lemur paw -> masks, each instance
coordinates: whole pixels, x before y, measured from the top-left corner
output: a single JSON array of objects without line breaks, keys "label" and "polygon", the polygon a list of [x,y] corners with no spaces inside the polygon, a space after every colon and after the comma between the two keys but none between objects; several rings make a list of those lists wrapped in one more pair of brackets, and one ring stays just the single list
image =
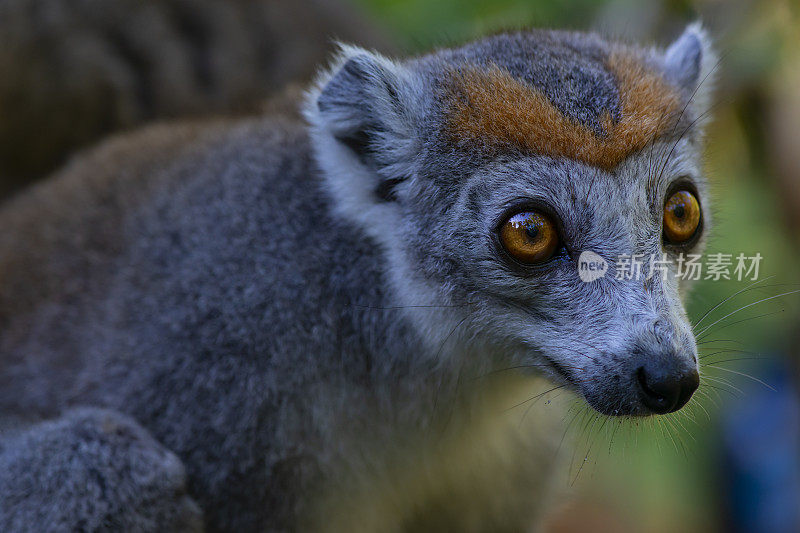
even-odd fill
[{"label": "lemur paw", "polygon": [[145,430],[130,418],[114,411],[87,408],[74,410],[54,421],[42,422],[5,442],[0,442],[0,531],[169,531],[192,532],[203,530],[202,511],[187,493],[185,469],[178,457],[162,446]]}]

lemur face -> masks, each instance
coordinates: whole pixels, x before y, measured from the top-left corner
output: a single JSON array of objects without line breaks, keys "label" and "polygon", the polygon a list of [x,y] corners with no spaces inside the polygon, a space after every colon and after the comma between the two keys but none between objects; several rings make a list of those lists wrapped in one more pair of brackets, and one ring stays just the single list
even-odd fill
[{"label": "lemur face", "polygon": [[[673,157],[661,175],[662,158],[655,155],[670,150],[674,141],[657,143],[651,158],[649,148],[634,156],[614,173],[572,161],[545,157],[530,157],[494,163],[472,177],[453,209],[460,215],[450,230],[469,265],[462,275],[476,286],[468,298],[479,301],[480,315],[487,334],[502,336],[516,356],[513,364],[543,363],[553,379],[579,391],[595,409],[608,414],[668,413],[685,405],[698,384],[696,343],[681,301],[682,288],[676,270],[679,253],[697,253],[705,231],[705,185],[687,146],[681,146],[681,157]],[[579,275],[585,252],[591,252],[608,266],[596,280]],[[639,275],[624,268],[625,258],[641,257],[644,265]],[[664,261],[665,271],[646,277],[649,257]],[[654,165],[659,165],[652,179],[640,179],[641,173],[649,173]],[[677,211],[685,225],[675,223]]]},{"label": "lemur face", "polygon": [[[466,343],[479,341],[504,354],[509,365],[532,366],[583,395],[593,408],[610,415],[640,415],[671,412],[686,404],[699,383],[696,343],[680,297],[686,288],[677,276],[679,255],[700,252],[709,224],[707,188],[699,168],[701,128],[708,105],[708,77],[714,62],[702,29],[692,25],[667,51],[645,50],[608,43],[593,35],[539,31],[494,37],[399,64],[357,49],[345,49],[342,62],[311,96],[309,113],[317,156],[339,210],[362,227],[386,250],[387,275],[397,296],[408,306],[447,306],[449,319],[435,319],[435,311],[409,311],[422,332],[438,344],[460,326]],[[582,254],[608,270],[590,279],[580,274]],[[622,267],[644,262],[641,273]],[[652,257],[660,267],[656,273],[648,267]]]}]

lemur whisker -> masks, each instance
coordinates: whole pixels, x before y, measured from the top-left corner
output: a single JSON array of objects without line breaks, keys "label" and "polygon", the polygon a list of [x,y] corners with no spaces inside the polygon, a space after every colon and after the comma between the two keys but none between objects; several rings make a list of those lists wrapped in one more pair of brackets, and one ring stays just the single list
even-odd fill
[{"label": "lemur whisker", "polygon": [[[576,353],[585,357],[598,364],[598,360],[593,357],[585,353],[569,347],[565,347],[575,353]],[[591,348],[599,353],[600,351],[598,348],[579,339],[574,339],[574,341],[583,344],[588,347]]]},{"label": "lemur whisker", "polygon": [[[668,427],[663,417],[655,417],[651,421],[651,425],[656,424],[661,432],[662,436],[666,442],[667,437],[673,444],[674,449],[676,453],[679,451],[677,442]],[[660,439],[657,443],[659,451],[659,454],[663,456],[664,452],[660,444]]]},{"label": "lemur whisker", "polygon": [[732,349],[722,349],[706,354],[705,354],[697,358],[700,360],[716,355],[724,353],[741,353],[751,355],[761,355],[760,353],[746,350]]},{"label": "lemur whisker", "polygon": [[390,306],[380,307],[382,306],[370,306],[355,304],[351,304],[351,307],[354,307],[358,309],[381,310],[398,310],[402,309],[425,308],[442,308],[446,309],[467,307],[474,304],[471,302],[463,304],[443,305],[412,305]]},{"label": "lemur whisker", "polygon": [[611,434],[611,436],[609,442],[608,450],[608,454],[610,457],[612,450],[614,441],[616,433],[622,425],[623,421],[622,419],[616,421],[615,426]]},{"label": "lemur whisker", "polygon": [[712,361],[705,363],[705,366],[714,365],[722,363],[743,361],[762,360],[769,358],[769,356],[761,356],[759,357],[747,357],[733,358],[720,360]]},{"label": "lemur whisker", "polygon": [[[689,106],[692,102],[700,89],[708,79],[719,67],[726,55],[721,55],[713,66],[697,85],[684,105],[680,113],[675,121],[672,129],[670,135],[674,134],[677,127]],[[686,131],[685,130],[668,154],[664,163],[665,167],[671,154],[673,149],[679,143]],[[714,107],[713,105],[691,123],[687,129],[691,128],[697,120],[710,112]],[[651,160],[652,152],[652,144],[648,160],[648,169],[652,170],[653,168]],[[663,172],[663,168],[659,175],[659,180]],[[652,139],[654,145],[656,139]],[[655,163],[658,165],[659,161]]]},{"label": "lemur whisker", "polygon": [[[466,321],[469,316],[469,314],[460,320],[450,331],[441,343],[436,353],[435,360],[439,360],[439,357],[444,347],[447,342],[451,337],[456,330]],[[445,379],[445,374],[443,374],[439,381],[435,394],[434,393],[433,412],[435,413],[437,412],[438,402],[441,391],[442,384]]]},{"label": "lemur whisker", "polygon": [[559,389],[563,388],[567,386],[566,383],[558,386],[554,387],[525,400],[503,410],[503,412],[509,411],[514,409],[531,401],[539,397]]},{"label": "lemur whisker", "polygon": [[[648,168],[648,189],[652,189],[652,179],[653,177],[650,171],[653,169],[652,160],[653,150],[657,139],[655,136],[647,143],[649,144],[648,157],[647,170]],[[665,107],[659,119],[659,123],[662,123],[666,116],[668,110],[669,109]]]},{"label": "lemur whisker", "polygon": [[684,424],[681,418],[686,418],[696,423],[690,415],[688,410],[682,409],[682,410],[667,417],[668,418],[681,429],[682,429],[685,434],[696,443],[697,442],[696,438],[692,434],[692,433]]},{"label": "lemur whisker", "polygon": [[[532,402],[526,409],[523,414],[518,425],[521,429],[521,427],[527,415],[536,403],[541,400],[544,396],[541,396],[541,397]],[[555,396],[558,397],[558,395]]]},{"label": "lemur whisker", "polygon": [[712,327],[717,324],[729,317],[742,311],[753,306],[772,300],[794,294],[800,293],[800,289],[797,290],[789,291],[776,295],[761,299],[757,301],[741,307],[732,312],[727,314],[704,328],[697,334],[700,336],[706,332]]},{"label": "lemur whisker", "polygon": [[700,89],[713,73],[718,69],[726,55],[727,54],[722,54],[708,72],[697,85],[691,94],[674,123],[671,134],[674,134],[676,128],[685,113],[685,112],[697,94]]},{"label": "lemur whisker", "polygon": [[586,410],[583,410],[581,420],[579,424],[580,428],[577,432],[574,440],[573,451],[568,472],[568,477],[571,477],[575,460],[579,447],[578,443],[582,439],[586,432],[591,419],[592,414]]},{"label": "lemur whisker", "polygon": [[725,402],[721,393],[722,391],[736,398],[742,397],[738,394],[736,392],[726,388],[724,388],[719,385],[715,385],[710,383],[704,382],[703,386],[708,388],[709,391],[714,393],[717,400],[713,403],[718,410]]},{"label": "lemur whisker", "polygon": [[657,417],[663,423],[665,428],[667,428],[667,433],[673,440],[677,435],[678,440],[675,449],[676,452],[681,451],[684,455],[686,458],[686,450],[684,447],[683,439],[680,438],[680,432],[677,427],[673,422],[671,413]]},{"label": "lemur whisker", "polygon": [[776,276],[773,275],[754,282],[726,297],[716,304],[707,310],[693,326],[695,328],[699,326],[704,320],[708,315],[725,303],[735,297]]},{"label": "lemur whisker", "polygon": [[[705,414],[708,421],[709,423],[712,420],[710,415],[708,411],[703,405],[701,401],[698,400],[694,402]],[[711,398],[707,396],[709,395],[704,395],[705,397],[710,399]],[[697,391],[700,392],[702,391]]]},{"label": "lemur whisker", "polygon": [[[705,380],[711,380],[720,384],[721,385],[714,385],[710,383],[705,384],[706,386],[720,391],[724,391],[737,397],[743,396],[743,392],[737,387],[724,380],[705,374]],[[732,390],[724,387],[730,387],[735,390]]]},{"label": "lemur whisker", "polygon": [[587,342],[581,339],[575,339],[575,341],[580,343],[599,352],[601,352],[601,350],[595,345]]},{"label": "lemur whisker", "polygon": [[690,122],[675,141],[666,156],[657,161],[657,165],[660,165],[661,169],[658,175],[657,182],[661,179],[665,170],[676,147],[688,132],[692,130],[697,124],[702,124],[702,120],[707,116],[715,109],[724,102],[721,100],[716,102]]},{"label": "lemur whisker", "polygon": [[592,413],[585,408],[582,412],[582,417],[580,423],[581,427],[576,436],[575,442],[575,446],[573,448],[573,453],[570,461],[569,474],[570,478],[572,473],[576,455],[579,449],[578,441],[580,441],[585,433],[592,418],[591,417]]},{"label": "lemur whisker", "polygon": [[[652,190],[656,181],[655,173],[651,172],[658,166],[659,166],[662,160],[661,156],[658,156],[654,166],[652,157],[658,138],[654,137],[650,141],[650,148],[648,154],[647,172],[648,176],[647,183],[647,189]],[[673,135],[677,126],[685,111],[690,104],[694,95],[700,87],[700,85],[698,85],[691,97],[687,101],[678,117],[675,121],[669,136]],[[663,121],[667,113],[666,107],[662,112],[659,122]],[[664,149],[662,147],[659,151],[663,154]]]},{"label": "lemur whisker", "polygon": [[[548,363],[533,363],[531,364],[527,364],[517,365],[500,369],[493,370],[481,375],[470,378],[474,380],[482,379],[500,373],[513,370],[528,368],[552,368],[552,365]],[[585,371],[585,368],[566,364],[560,364],[560,366],[576,370]]]},{"label": "lemur whisker", "polygon": [[[723,60],[724,56],[720,56],[717,61],[709,71],[696,86],[682,108],[678,116],[674,121],[673,127],[670,132],[670,136],[674,134],[677,127],[689,106],[692,102],[700,89],[708,79],[716,70],[720,65]],[[650,142],[650,148],[648,156],[648,171],[653,170],[652,157],[653,149],[655,145],[656,137],[653,137]],[[662,112],[659,122],[663,121],[666,116],[667,111],[666,107]],[[652,186],[652,175],[649,180]],[[659,161],[655,163],[658,165]]]},{"label": "lemur whisker", "polygon": [[680,413],[684,413],[680,416],[683,416],[689,421],[699,428],[700,425],[696,418],[696,410],[693,408],[697,405],[697,401],[694,397],[685,405],[686,409],[682,409]]},{"label": "lemur whisker", "polygon": [[583,467],[588,460],[588,456],[591,449],[591,443],[592,432],[597,422],[603,415],[598,412],[591,423],[591,426],[587,426],[588,431],[585,445],[588,446],[579,467],[574,479],[572,481],[571,486],[574,485],[583,469]]},{"label": "lemur whisker", "polygon": [[708,344],[718,342],[728,342],[742,345],[745,344],[740,341],[731,339],[712,339],[710,340],[700,341],[696,342],[696,345],[700,346],[706,344]]},{"label": "lemur whisker", "polygon": [[673,143],[671,148],[664,159],[662,164],[656,182],[660,181],[675,150],[680,142],[690,130],[713,111],[721,102],[718,101],[708,109],[702,113],[696,118],[690,122],[690,123],[681,133],[675,142]]},{"label": "lemur whisker", "polygon": [[566,426],[559,441],[559,444],[556,449],[554,456],[554,458],[558,456],[558,452],[559,453],[568,432],[574,422],[577,418],[580,413],[584,412],[580,409],[577,409],[572,417]]},{"label": "lemur whisker", "polygon": [[[680,448],[685,458],[688,458],[688,450],[680,431],[677,425],[677,419],[667,416],[663,417],[665,423],[674,430],[674,434],[677,438],[680,445]],[[690,435],[691,438],[696,441],[696,439]]]},{"label": "lemur whisker", "polygon": [[[603,418],[603,421],[595,434],[595,436],[586,452],[586,459],[589,460],[591,453],[593,447],[598,441],[600,435],[603,431],[611,417],[605,415],[601,415],[601,418]],[[596,466],[597,463],[597,459],[591,462]],[[580,475],[580,468],[579,470],[578,475]],[[583,467],[584,462],[581,467]]]},{"label": "lemur whisker", "polygon": [[[701,380],[705,378],[716,382],[725,384],[735,388],[735,385],[728,379],[719,375],[713,375],[707,372],[705,372],[701,378]],[[737,391],[741,393],[742,391],[737,388]]]},{"label": "lemur whisker", "polygon": [[744,377],[748,378],[766,387],[772,391],[777,392],[777,389],[760,379],[753,376],[747,373],[731,369],[725,367],[719,366],[713,363],[709,363],[705,366],[728,372]]},{"label": "lemur whisker", "polygon": [[[668,438],[673,444],[674,449],[676,453],[679,451],[677,442],[674,438],[663,418],[660,417],[655,419],[655,422],[651,422],[651,424],[657,424],[659,428],[664,439]],[[660,445],[660,441],[657,441],[658,444],[659,454],[663,456],[664,452]]]},{"label": "lemur whisker", "polygon": [[[573,352],[579,355],[587,358],[596,363],[599,362],[591,356],[579,350],[572,348],[568,346],[563,346],[562,348]],[[585,367],[574,367],[585,372]],[[562,365],[559,363],[560,367],[561,366],[569,367],[566,365]],[[577,342],[581,342],[577,339],[573,339]]]},{"label": "lemur whisker", "polygon": [[[465,362],[465,358],[462,357],[459,366],[455,388],[454,393],[457,397],[461,385],[461,381],[463,373]],[[451,408],[442,430],[445,431],[449,426],[456,408],[455,402],[451,402]]]},{"label": "lemur whisker", "polygon": [[695,405],[702,410],[705,414],[708,421],[711,422],[711,416],[703,405],[703,401],[702,403],[698,397],[698,399],[692,398],[692,402],[691,400],[692,405]]},{"label": "lemur whisker", "polygon": [[[701,396],[707,399],[714,405],[715,409],[719,409],[719,403],[717,403],[717,400],[712,397],[707,391],[701,388],[697,392],[701,394]],[[720,398],[718,391],[713,391],[716,395],[717,393],[717,398]],[[710,418],[709,416],[709,420],[710,422]]]},{"label": "lemur whisker", "polygon": [[752,320],[763,318],[785,312],[785,309],[782,309],[775,311],[758,315],[735,321],[725,324],[713,330],[709,331],[705,333],[699,337],[701,339],[718,332],[731,326]]}]

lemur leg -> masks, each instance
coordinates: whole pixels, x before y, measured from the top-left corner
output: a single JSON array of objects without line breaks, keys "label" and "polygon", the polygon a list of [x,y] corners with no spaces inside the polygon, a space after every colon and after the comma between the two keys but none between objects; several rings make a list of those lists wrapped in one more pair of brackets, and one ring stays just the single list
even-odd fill
[{"label": "lemur leg", "polygon": [[184,467],[177,457],[158,443],[150,434],[130,418],[114,411],[90,408],[71,410],[58,419],[39,423],[21,432],[0,437],[0,530],[17,532],[76,531],[170,531],[191,532],[203,530],[202,512],[186,492]]}]

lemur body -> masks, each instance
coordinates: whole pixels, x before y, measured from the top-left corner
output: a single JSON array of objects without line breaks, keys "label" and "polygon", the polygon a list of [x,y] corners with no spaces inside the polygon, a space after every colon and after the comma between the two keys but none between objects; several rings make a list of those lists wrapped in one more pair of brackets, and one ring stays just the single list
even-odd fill
[{"label": "lemur body", "polygon": [[[499,36],[399,63],[350,47],[310,94],[306,111],[310,127],[280,117],[154,128],[113,140],[74,161],[46,183],[8,203],[1,212],[0,263],[0,419],[4,428],[0,466],[19,475],[0,485],[0,522],[3,526],[113,528],[197,528],[201,512],[209,530],[297,529],[315,513],[346,505],[322,493],[353,472],[376,469],[369,453],[394,443],[426,442],[437,427],[467,427],[470,416],[456,405],[504,405],[511,389],[477,386],[471,378],[522,365],[581,393],[594,408],[610,414],[647,414],[662,408],[641,402],[635,379],[638,356],[659,362],[657,372],[682,375],[695,367],[695,346],[674,280],[580,282],[571,253],[589,248],[603,256],[662,251],[662,200],[676,179],[690,180],[697,196],[705,191],[698,165],[700,135],[688,126],[705,111],[705,88],[697,89],[709,70],[710,54],[702,31],[693,26],[664,53],[610,44],[593,35],[541,31]],[[567,251],[542,266],[520,265],[495,248],[495,224],[520,198],[557,216]],[[553,444],[546,438],[516,444],[493,464],[529,456],[533,466],[503,465],[518,495],[535,494],[550,461],[533,457]],[[483,526],[519,529],[529,520],[517,500],[505,514],[495,501],[513,497],[501,494],[485,506]],[[393,528],[415,528],[428,514],[412,501],[413,511],[394,517]],[[425,495],[435,508],[447,497]]]}]

